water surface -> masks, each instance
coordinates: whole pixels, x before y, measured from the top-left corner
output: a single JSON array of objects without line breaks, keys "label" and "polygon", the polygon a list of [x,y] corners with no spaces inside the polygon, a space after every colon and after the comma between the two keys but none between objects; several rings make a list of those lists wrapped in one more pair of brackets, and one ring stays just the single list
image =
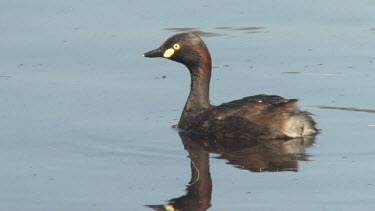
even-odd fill
[{"label": "water surface", "polygon": [[[190,1],[181,3],[140,1],[72,1],[56,2],[40,0],[31,2],[3,1],[0,16],[0,104],[1,164],[3,172],[0,177],[0,210],[151,210],[150,206],[169,205],[172,199],[188,196],[196,179],[190,153],[199,153],[198,167],[203,175],[201,184],[206,184],[205,203],[199,205],[213,210],[371,210],[375,209],[375,168],[373,164],[375,157],[375,114],[371,112],[375,109],[374,87],[375,5],[372,1],[288,1],[278,4],[273,1],[214,1]],[[285,157],[274,159],[252,148],[228,153],[217,147],[203,148],[198,143],[196,151],[185,149],[188,143],[171,126],[177,122],[186,99],[189,86],[188,73],[182,65],[165,60],[146,59],[141,56],[144,52],[156,48],[169,36],[177,32],[193,30],[200,33],[211,51],[214,69],[211,87],[211,102],[217,104],[250,95],[265,93],[300,99],[300,107],[313,113],[322,132],[313,143],[307,145],[287,144],[290,153]]]}]

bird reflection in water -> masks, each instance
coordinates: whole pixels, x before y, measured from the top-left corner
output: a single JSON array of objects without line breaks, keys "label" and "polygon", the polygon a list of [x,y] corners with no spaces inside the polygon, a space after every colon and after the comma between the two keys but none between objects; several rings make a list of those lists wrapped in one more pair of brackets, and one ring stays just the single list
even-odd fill
[{"label": "bird reflection in water", "polygon": [[191,162],[191,179],[187,187],[187,193],[182,197],[170,199],[166,205],[147,205],[145,206],[160,211],[204,211],[211,207],[212,183],[209,167],[209,154],[214,153],[220,155],[216,158],[227,160],[227,163],[241,169],[248,170],[252,172],[263,172],[298,171],[298,161],[309,161],[309,156],[305,153],[306,149],[314,144],[315,136],[310,136],[287,140],[240,140],[233,138],[224,138],[220,139],[194,133],[186,132],[180,132],[179,134],[185,149],[188,151]]}]

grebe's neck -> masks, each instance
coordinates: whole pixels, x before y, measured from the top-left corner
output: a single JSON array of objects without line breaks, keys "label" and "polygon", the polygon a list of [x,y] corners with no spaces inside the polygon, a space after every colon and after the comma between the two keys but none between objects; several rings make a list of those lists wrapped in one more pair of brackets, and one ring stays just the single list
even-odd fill
[{"label": "grebe's neck", "polygon": [[182,118],[190,114],[194,114],[201,111],[205,110],[211,107],[209,96],[209,88],[211,76],[211,71],[212,67],[210,54],[206,47],[198,47],[194,49],[198,54],[199,59],[196,63],[184,64],[188,67],[190,74],[191,79],[191,83],[190,92],[188,98],[183,111]]}]

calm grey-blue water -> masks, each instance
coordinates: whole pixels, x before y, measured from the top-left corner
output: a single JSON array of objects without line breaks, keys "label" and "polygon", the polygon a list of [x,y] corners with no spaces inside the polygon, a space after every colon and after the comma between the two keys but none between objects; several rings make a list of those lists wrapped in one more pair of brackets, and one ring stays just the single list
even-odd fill
[{"label": "calm grey-blue water", "polygon": [[[357,1],[303,1],[291,0],[280,2],[266,0],[240,1],[127,1],[45,1],[5,1],[1,3],[0,16],[0,164],[3,170],[0,176],[0,210],[14,211],[31,210],[230,210],[375,210],[375,204],[375,84],[375,1]],[[312,113],[322,132],[313,141],[274,142],[270,145],[240,148],[230,151],[224,146],[207,146],[205,137],[193,137],[170,127],[177,123],[188,94],[190,84],[188,72],[183,65],[163,59],[145,59],[142,54],[159,46],[170,36],[181,31],[194,31],[200,34],[210,50],[213,62],[211,86],[211,103],[218,104],[256,94],[276,94],[288,98],[298,98],[300,107]]]}]

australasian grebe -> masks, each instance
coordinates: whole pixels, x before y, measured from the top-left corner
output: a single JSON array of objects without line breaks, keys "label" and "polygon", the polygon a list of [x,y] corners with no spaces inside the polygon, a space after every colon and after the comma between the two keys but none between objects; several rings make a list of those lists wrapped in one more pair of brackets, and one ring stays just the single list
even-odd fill
[{"label": "australasian grebe", "polygon": [[308,112],[299,110],[296,99],[286,99],[282,97],[273,95],[256,95],[233,101],[216,106],[211,105],[209,99],[209,86],[211,75],[211,57],[208,49],[202,39],[197,35],[190,33],[181,33],[173,35],[169,38],[158,48],[144,54],[145,57],[163,57],[183,64],[188,68],[191,78],[191,86],[189,95],[178,124],[178,128],[189,131],[212,134],[222,134],[218,136],[236,136],[237,133],[242,138],[250,137],[260,139],[283,139],[294,138],[313,135],[317,133],[316,124],[313,120]]}]

